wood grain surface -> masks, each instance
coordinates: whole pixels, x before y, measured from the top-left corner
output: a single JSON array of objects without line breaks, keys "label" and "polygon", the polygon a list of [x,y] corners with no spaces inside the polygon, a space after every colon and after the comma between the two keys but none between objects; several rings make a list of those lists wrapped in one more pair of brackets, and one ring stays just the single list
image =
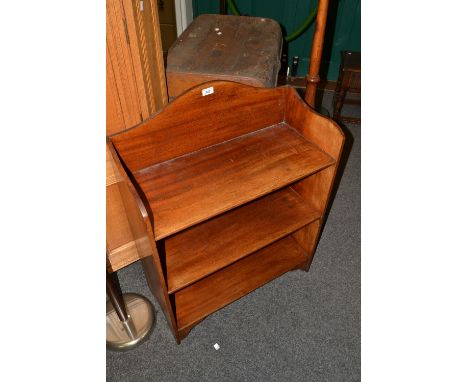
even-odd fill
[{"label": "wood grain surface", "polygon": [[[118,97],[116,101],[120,104],[124,123],[121,127],[126,128],[136,125],[142,121],[141,108],[141,102],[138,91],[139,86],[135,79],[135,69],[132,58],[132,53],[127,39],[128,31],[125,27],[126,20],[124,10],[121,2],[117,0],[106,0],[106,45],[108,55],[106,64],[107,70],[112,70],[112,74],[114,79]],[[116,125],[112,124],[107,126],[108,134],[112,133],[118,129]]]},{"label": "wood grain surface", "polygon": [[[139,259],[137,251],[132,253],[131,246],[127,246],[126,249],[122,248],[119,251],[119,248],[135,240],[129,224],[120,192],[118,183],[115,183],[107,187],[106,194],[106,219],[113,222],[113,224],[106,224],[106,240],[109,253],[108,256],[113,269],[117,270],[123,264],[127,265]],[[115,255],[117,252],[119,254],[116,259]],[[125,258],[121,257],[125,254]]]},{"label": "wood grain surface", "polygon": [[175,306],[178,329],[182,330],[196,323],[208,315],[243,296],[288,271],[300,266],[306,259],[304,251],[300,248],[292,238],[288,236],[216,273],[180,291],[175,293]]},{"label": "wood grain surface", "polygon": [[[139,0],[106,0],[106,134],[110,135],[132,127],[156,112],[167,103],[166,83],[159,30],[156,0],[146,0],[142,11]],[[125,209],[129,201],[123,199],[129,197],[128,191],[110,153],[106,146],[106,222],[106,234],[109,271],[115,271],[140,259],[140,253],[148,253],[147,248],[143,248],[143,241],[133,235],[131,227],[132,223],[127,220],[134,213]]]},{"label": "wood grain surface", "polygon": [[[293,187],[304,199],[309,205],[321,212],[324,217],[329,203],[333,184],[344,143],[344,135],[339,126],[333,121],[322,116],[306,106],[304,102],[296,92],[289,92],[287,96],[287,107],[285,115],[285,120],[292,125],[307,139],[314,142],[323,150],[336,160],[336,164],[325,169],[294,184]],[[315,250],[323,225],[323,219],[317,224],[313,223],[296,232],[293,236],[308,255],[308,261],[304,270],[308,270],[311,264]]]},{"label": "wood grain surface", "polygon": [[173,293],[234,262],[291,233],[320,217],[319,212],[310,208],[297,193],[290,188],[286,188],[263,197],[220,216],[202,223],[180,233],[166,240],[166,258],[168,289],[169,293]]},{"label": "wood grain surface", "polygon": [[[159,163],[212,146],[254,131],[282,122],[284,118],[286,92],[284,88],[266,89],[240,86],[234,82],[220,81],[215,81],[206,85],[202,85],[192,89],[166,106],[160,113],[140,125],[121,134],[113,135],[112,142],[128,168],[134,172]],[[205,96],[201,93],[205,87],[212,87],[213,93]]]},{"label": "wood grain surface", "polygon": [[[118,190],[128,195],[122,199],[126,201],[130,221],[136,222],[132,231],[135,237],[143,233],[152,255],[142,258],[150,288],[160,303],[177,342],[184,338],[194,326],[208,315],[286,272],[295,269],[308,270],[322,229],[344,141],[344,135],[336,123],[311,110],[290,87],[262,89],[225,81],[214,81],[193,88],[175,100],[153,118],[132,129],[109,137],[110,151],[128,188]],[[213,91],[204,97],[203,91],[209,87]],[[129,194],[134,196],[135,203],[129,203]]]},{"label": "wood grain surface", "polygon": [[145,194],[153,212],[155,221],[154,229],[156,240],[161,239],[275,190],[333,164],[334,160],[312,143],[306,140],[287,124],[283,123],[248,134],[212,147],[147,168],[134,174],[136,180]]},{"label": "wood grain surface", "polygon": [[153,233],[151,218],[133,183],[124,169],[116,152],[112,144],[108,148],[114,160],[114,163],[117,169],[122,175],[123,181],[117,184],[122,197],[130,227],[134,238],[139,257],[142,263],[146,278],[150,289],[157,300],[166,318],[168,324],[176,340],[180,342],[178,335],[174,312],[171,305],[161,264],[159,255]]}]

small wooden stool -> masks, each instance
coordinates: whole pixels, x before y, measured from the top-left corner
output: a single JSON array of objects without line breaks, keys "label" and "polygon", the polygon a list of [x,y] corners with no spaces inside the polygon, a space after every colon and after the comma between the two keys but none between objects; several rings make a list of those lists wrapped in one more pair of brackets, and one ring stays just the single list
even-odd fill
[{"label": "small wooden stool", "polygon": [[198,16],[174,43],[168,51],[166,72],[169,98],[174,98],[186,90],[203,82],[215,80],[229,80],[259,87],[275,87],[280,66],[280,58],[283,40],[280,25],[272,19],[254,17],[208,14]]},{"label": "small wooden stool", "polygon": [[347,92],[360,93],[361,91],[361,52],[355,52],[343,51],[341,59],[340,71],[338,80],[335,91],[334,100],[334,105],[333,120],[358,124],[360,123],[360,118],[341,116],[341,110],[344,103],[351,104],[356,104],[360,105],[360,100],[347,100],[345,99]]}]

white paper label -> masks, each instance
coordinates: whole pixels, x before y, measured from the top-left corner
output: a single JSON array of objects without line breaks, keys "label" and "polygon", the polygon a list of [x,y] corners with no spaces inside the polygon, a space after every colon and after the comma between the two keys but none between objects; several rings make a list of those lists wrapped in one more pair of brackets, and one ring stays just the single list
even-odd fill
[{"label": "white paper label", "polygon": [[207,87],[209,88],[202,89],[202,96],[206,96],[214,93],[214,88],[212,87]]}]

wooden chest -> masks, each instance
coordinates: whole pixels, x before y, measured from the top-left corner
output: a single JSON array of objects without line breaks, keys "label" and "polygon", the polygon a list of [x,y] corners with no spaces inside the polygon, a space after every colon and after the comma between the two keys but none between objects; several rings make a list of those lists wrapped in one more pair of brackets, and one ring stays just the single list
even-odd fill
[{"label": "wooden chest", "polygon": [[191,87],[210,80],[228,80],[242,83],[258,87],[275,87],[280,66],[280,60],[282,44],[282,33],[279,24],[274,20],[263,18],[240,16],[205,14],[196,18],[169,49],[167,60],[167,68],[166,72],[169,98],[173,98]]}]

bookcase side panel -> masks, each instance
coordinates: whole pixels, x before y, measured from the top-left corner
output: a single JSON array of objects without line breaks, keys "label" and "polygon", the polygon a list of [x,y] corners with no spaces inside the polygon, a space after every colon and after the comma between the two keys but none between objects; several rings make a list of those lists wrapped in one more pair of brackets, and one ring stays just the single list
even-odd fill
[{"label": "bookcase side panel", "polygon": [[298,182],[292,186],[295,191],[299,193],[308,204],[321,213],[321,218],[317,221],[312,223],[293,234],[294,238],[298,243],[306,252],[308,257],[308,261],[305,269],[308,270],[312,261],[315,251],[323,226],[325,216],[334,180],[337,164],[327,168]]},{"label": "bookcase side panel", "polygon": [[312,223],[293,234],[294,238],[298,243],[306,252],[308,256],[308,261],[303,270],[308,270],[312,261],[318,241],[323,227],[324,219],[332,192],[336,173],[341,155],[344,142],[344,135],[340,128],[334,121],[319,114],[306,105],[293,88],[288,88],[286,107],[285,120],[308,140],[314,143],[329,155],[336,160],[335,164],[294,184],[293,189],[300,194],[307,203],[316,210],[320,211],[321,217],[318,222]]},{"label": "bookcase side panel", "polygon": [[124,181],[119,183],[119,187],[122,195],[131,229],[135,238],[140,238],[135,241],[143,266],[149,287],[159,304],[166,317],[169,326],[177,341],[179,341],[175,316],[169,299],[166,282],[164,276],[158,251],[156,245],[153,233],[153,229],[147,211],[134,186],[124,169],[112,144],[109,144],[109,148],[114,160],[114,162]]},{"label": "bookcase side panel", "polygon": [[340,127],[334,121],[319,114],[313,110],[301,99],[296,91],[293,88],[287,87],[287,96],[285,117],[285,121],[310,141],[314,143],[338,162],[339,161],[345,137]]}]

